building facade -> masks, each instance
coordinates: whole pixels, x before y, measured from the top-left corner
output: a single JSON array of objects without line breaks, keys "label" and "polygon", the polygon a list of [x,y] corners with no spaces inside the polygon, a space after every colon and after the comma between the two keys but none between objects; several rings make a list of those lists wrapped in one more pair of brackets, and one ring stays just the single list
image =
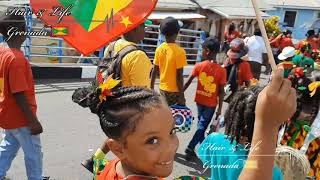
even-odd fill
[{"label": "building facade", "polygon": [[282,30],[289,29],[293,32],[293,38],[299,40],[304,39],[306,34],[308,30],[313,29],[318,33],[320,28],[320,0],[272,0],[268,2],[274,7],[274,10],[267,11],[268,14],[272,16],[276,16],[280,17],[280,24]]}]

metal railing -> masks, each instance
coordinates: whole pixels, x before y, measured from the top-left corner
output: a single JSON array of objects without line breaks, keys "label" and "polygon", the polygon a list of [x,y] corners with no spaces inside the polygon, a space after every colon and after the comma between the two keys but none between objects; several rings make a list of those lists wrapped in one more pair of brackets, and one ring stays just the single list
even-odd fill
[{"label": "metal railing", "polygon": [[[105,47],[101,48],[99,51],[99,56],[85,57],[81,55],[77,56],[72,56],[64,54],[63,50],[77,50],[70,47],[63,46],[64,40],[61,38],[45,36],[28,36],[23,46],[25,52],[25,56],[30,60],[34,57],[58,58],[59,63],[63,63],[63,58],[82,59],[98,59],[103,58]],[[195,63],[196,61],[200,61],[202,53],[201,45],[205,39],[205,32],[201,31],[197,31],[188,29],[181,29],[176,42],[183,48],[186,50],[187,58],[190,63]],[[164,37],[159,31],[159,25],[147,25],[148,29],[146,33],[145,39],[138,45],[144,50],[153,61],[156,49],[159,45],[165,41]],[[39,25],[42,26],[41,22],[37,19],[35,19],[31,16],[26,16],[27,24],[27,30],[30,31],[42,29]],[[37,39],[44,39],[52,41],[56,41],[54,45],[42,44],[36,44],[32,43]],[[35,52],[34,49],[44,49],[48,52],[46,54],[40,53]],[[51,30],[45,27],[45,31],[51,31]],[[4,40],[2,38],[0,35],[0,42]],[[30,6],[24,7],[31,10]]]}]

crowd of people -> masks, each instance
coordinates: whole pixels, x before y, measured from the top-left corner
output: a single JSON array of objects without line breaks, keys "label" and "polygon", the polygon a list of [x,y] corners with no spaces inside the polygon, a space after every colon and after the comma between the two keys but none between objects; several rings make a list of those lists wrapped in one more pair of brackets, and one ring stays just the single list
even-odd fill
[{"label": "crowd of people", "polygon": [[[196,131],[185,150],[187,161],[198,157],[211,168],[211,179],[238,179],[242,180],[269,179],[283,179],[280,169],[274,165],[274,157],[265,155],[275,155],[280,126],[286,128],[281,144],[299,148],[302,143],[296,143],[297,132],[303,138],[308,133],[300,131],[306,125],[311,126],[319,111],[320,95],[319,75],[314,69],[317,59],[315,43],[310,43],[313,38],[306,40],[298,45],[298,52],[288,46],[284,47],[279,55],[279,69],[273,70],[271,82],[266,87],[259,86],[258,81],[260,77],[262,64],[268,61],[265,46],[259,30],[253,36],[243,40],[232,26],[226,36],[225,50],[228,58],[222,65],[217,62],[217,55],[221,50],[221,41],[216,37],[208,37],[202,45],[202,62],[195,65],[186,83],[184,83],[183,70],[187,64],[186,51],[176,43],[180,28],[179,21],[169,16],[160,23],[160,31],[167,40],[156,49],[153,65],[147,55],[137,44],[145,37],[145,24],[143,23],[108,46],[105,52],[105,58],[98,70],[93,86],[77,89],[71,99],[82,107],[88,108],[98,116],[101,127],[106,136],[101,147],[89,158],[80,163],[94,174],[95,179],[104,180],[123,180],[164,179],[172,174],[174,160],[179,144],[175,123],[169,106],[174,105],[185,106],[193,101],[185,98],[184,93],[194,79],[198,79],[194,101],[197,105],[198,122]],[[0,179],[4,179],[19,148],[24,149],[28,180],[43,180],[41,143],[39,135],[43,132],[41,124],[37,118],[34,86],[30,66],[20,50],[25,36],[15,36],[7,42],[9,48],[0,47],[0,127],[4,129],[4,134],[0,147]],[[16,26],[22,30],[26,29],[23,16],[1,16],[0,23],[0,32],[5,37],[10,26]],[[320,147],[315,139],[307,154],[312,168],[310,175],[320,178],[317,159]],[[221,134],[214,132],[206,137],[205,133],[213,119],[215,113],[217,119],[221,116],[225,116],[225,133]],[[236,165],[236,168],[213,168],[213,165]],[[117,157],[113,160],[106,160],[105,155],[111,152]],[[160,78],[159,93],[154,90],[156,78]],[[253,168],[246,168],[245,162],[254,162],[257,166]],[[253,146],[262,141],[258,148],[250,151],[247,144]],[[223,101],[229,104],[226,113],[222,112]],[[224,149],[220,150],[208,147],[215,143]],[[301,127],[296,125],[302,120],[306,122]],[[284,38],[272,39],[276,44]],[[12,20],[21,22],[13,25]]]}]

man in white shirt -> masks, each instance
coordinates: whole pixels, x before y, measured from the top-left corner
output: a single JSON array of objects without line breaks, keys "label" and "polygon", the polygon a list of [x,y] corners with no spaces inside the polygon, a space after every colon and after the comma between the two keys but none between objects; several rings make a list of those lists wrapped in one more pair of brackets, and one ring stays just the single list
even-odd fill
[{"label": "man in white shirt", "polygon": [[254,78],[258,80],[260,79],[261,72],[261,68],[262,64],[267,61],[267,52],[266,48],[260,29],[256,29],[253,36],[247,39],[246,40],[245,42],[249,49],[248,56],[248,58],[251,68]]}]

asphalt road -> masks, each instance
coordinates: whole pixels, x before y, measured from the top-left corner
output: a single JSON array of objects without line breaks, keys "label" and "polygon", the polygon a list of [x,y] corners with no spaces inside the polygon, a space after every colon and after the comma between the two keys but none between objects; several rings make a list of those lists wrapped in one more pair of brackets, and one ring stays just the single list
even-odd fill
[{"label": "asphalt road", "polygon": [[[42,141],[44,156],[44,175],[49,177],[53,180],[89,180],[93,178],[80,164],[80,162],[91,155],[100,145],[104,141],[105,136],[99,126],[98,119],[94,114],[90,113],[89,109],[84,109],[72,102],[71,97],[74,90],[80,87],[88,85],[88,81],[74,80],[59,80],[51,81],[40,81],[36,82],[36,95],[38,107],[38,119],[42,122],[44,129],[42,136]],[[180,145],[176,156],[176,160],[174,164],[174,170],[171,176],[166,179],[170,179],[184,175],[200,175],[204,177],[210,176],[210,171],[202,172],[204,170],[200,161],[190,162],[184,160],[184,151],[196,128],[196,121],[191,132],[184,134],[178,134]],[[20,150],[9,171],[7,176],[13,180],[27,180],[26,176],[23,155],[23,151]],[[196,107],[193,101],[197,81],[194,81],[186,93],[187,104],[193,111],[196,115]],[[114,155],[110,154],[107,158],[112,159]]]}]

